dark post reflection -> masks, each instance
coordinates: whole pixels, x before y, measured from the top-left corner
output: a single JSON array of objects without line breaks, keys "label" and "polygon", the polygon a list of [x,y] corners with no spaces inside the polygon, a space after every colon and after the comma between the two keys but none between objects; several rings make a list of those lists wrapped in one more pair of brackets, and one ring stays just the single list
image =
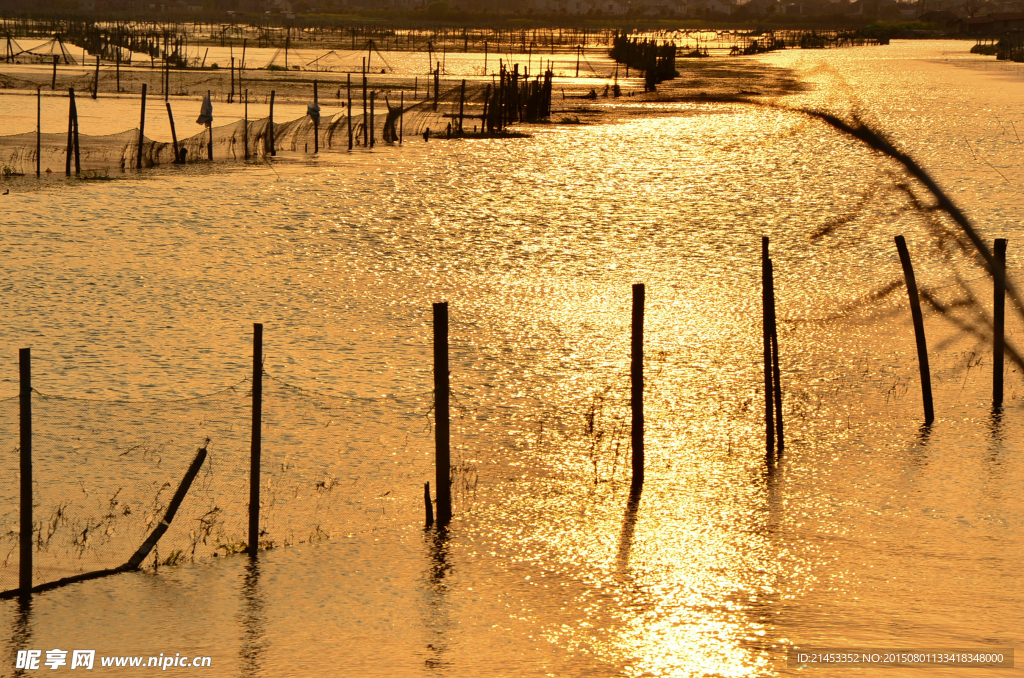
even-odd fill
[{"label": "dark post reflection", "polygon": [[632,486],[624,514],[622,529],[620,534],[619,547],[617,559],[618,568],[621,573],[628,568],[629,557],[634,537],[635,526],[637,521],[639,507],[643,490],[642,486]]},{"label": "dark post reflection", "polygon": [[[12,667],[16,666],[17,651],[33,649],[29,647],[32,637],[32,603],[31,598],[19,598],[15,602],[15,612],[11,628],[11,649],[8,666]],[[17,676],[27,675],[24,669],[15,669],[12,675]]]},{"label": "dark post reflection", "polygon": [[259,585],[260,567],[258,559],[253,556],[246,565],[241,590],[243,606],[239,616],[243,632],[240,652],[241,676],[248,677],[260,675],[261,666],[260,661],[266,647],[266,628],[263,595]]},{"label": "dark post reflection", "polygon": [[425,578],[426,582],[425,591],[424,627],[427,635],[425,667],[429,669],[443,669],[451,663],[445,658],[452,625],[447,597],[450,590],[449,582],[453,567],[450,561],[450,534],[447,528],[439,526],[424,532],[424,540],[428,553],[428,567]]}]

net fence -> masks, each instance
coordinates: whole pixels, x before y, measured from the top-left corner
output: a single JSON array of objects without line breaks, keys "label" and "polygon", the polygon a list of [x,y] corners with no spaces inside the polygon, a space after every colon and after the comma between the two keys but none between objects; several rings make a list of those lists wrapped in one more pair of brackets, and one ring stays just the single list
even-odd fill
[{"label": "net fence", "polygon": [[[350,147],[350,128],[353,146],[362,146],[372,136],[376,143],[394,144],[403,136],[422,135],[429,129],[434,136],[449,134],[462,122],[464,132],[483,130],[485,103],[489,90],[483,85],[466,86],[464,95],[461,85],[441,91],[437,97],[402,104],[396,93],[378,93],[375,108],[364,115],[361,102],[353,99],[352,107],[321,118],[318,125],[309,115],[283,122],[275,121],[273,127],[273,150],[281,153],[344,150]],[[270,118],[236,120],[178,140],[178,146],[187,152],[186,161],[208,160],[211,149],[214,161],[260,160],[271,154]],[[109,172],[135,168],[139,160],[140,133],[137,128],[108,135],[91,135],[79,131],[78,140],[80,169],[89,172]],[[36,172],[37,132],[0,136],[0,168],[7,175],[30,175]],[[69,133],[47,133],[39,134],[38,151],[40,171],[59,173],[70,167],[74,172],[73,143]],[[142,136],[141,162],[143,167],[171,164],[175,161],[173,143],[155,140]]]},{"label": "net fence", "polygon": [[[34,536],[33,583],[37,585],[70,576],[124,565],[158,523],[198,449],[206,445],[209,454],[173,521],[143,566],[153,567],[245,551],[248,538],[249,470],[252,416],[252,382],[247,379],[215,394],[186,400],[145,402],[99,401],[32,393]],[[433,476],[433,446],[429,408],[386,399],[335,397],[303,390],[266,375],[263,384],[260,546],[266,548],[321,541],[380,528],[413,510],[422,515],[422,483]],[[19,499],[19,398],[0,400],[0,449],[4,467],[0,486],[0,592],[18,588]]]}]

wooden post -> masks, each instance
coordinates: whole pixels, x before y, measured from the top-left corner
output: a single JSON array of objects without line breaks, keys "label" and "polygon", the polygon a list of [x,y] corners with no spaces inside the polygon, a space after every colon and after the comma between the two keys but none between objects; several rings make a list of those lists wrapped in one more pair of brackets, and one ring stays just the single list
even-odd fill
[{"label": "wooden post", "polygon": [[120,53],[121,49],[118,45],[116,53],[116,84],[117,92],[120,93]]},{"label": "wooden post", "polygon": [[33,503],[32,453],[31,378],[31,348],[19,349],[20,391],[20,491],[19,580],[20,596],[24,599],[30,597],[32,585],[34,536],[34,527],[32,511]]},{"label": "wooden post", "polygon": [[484,55],[485,57],[484,68],[484,76],[488,75],[487,74],[488,49],[488,43],[486,40],[484,45],[485,47]]},{"label": "wooden post", "polygon": [[781,459],[784,449],[782,397],[779,356],[776,305],[775,297],[773,263],[769,257],[768,262],[768,285],[770,332],[775,416],[775,433],[777,456]]},{"label": "wooden post", "polygon": [[55,90],[55,86],[57,70],[57,66],[59,57],[54,55],[52,78],[51,85],[51,90]]},{"label": "wooden post", "polygon": [[138,141],[138,147],[136,167],[138,169],[142,169],[144,131],[147,84],[143,82],[142,86],[141,103],[140,126]]},{"label": "wooden post", "polygon": [[[213,162],[213,141],[212,126],[212,122],[206,123],[209,135],[208,140],[208,160]],[[208,98],[210,95],[210,90],[208,90]],[[144,89],[143,91],[145,92],[145,85],[143,85]]]},{"label": "wooden post", "polygon": [[169,101],[169,93],[170,75],[169,60],[165,54],[164,82],[164,90],[165,102]]},{"label": "wooden post", "polygon": [[399,143],[401,146],[403,142],[404,126],[404,90],[400,95],[400,103],[399,126]]},{"label": "wooden post", "polygon": [[170,128],[172,136],[172,141],[174,157],[173,164],[180,164],[180,154],[173,115],[169,102],[165,103],[169,119]]},{"label": "wooden post", "polygon": [[369,144],[370,148],[374,148],[375,142],[374,116],[375,92],[370,92],[370,99],[369,122],[369,136],[370,140]]},{"label": "wooden post", "polygon": [[[269,146],[269,155],[272,157],[276,156],[276,150],[274,136],[274,119],[273,115],[274,111],[275,90],[272,90],[270,96],[270,107],[268,125],[268,130],[266,139]],[[265,150],[265,156],[267,153],[266,148]]]},{"label": "wooden post", "polygon": [[230,103],[234,102],[233,101],[235,83],[234,70],[234,57],[231,57],[231,63],[230,68],[231,70],[230,75],[231,79],[230,84],[231,88],[228,101]]},{"label": "wooden post", "polygon": [[37,90],[37,124],[36,147],[36,172],[37,178],[41,178],[41,85]]},{"label": "wooden post", "polygon": [[458,130],[460,135],[464,134],[463,133],[464,107],[465,90],[466,84],[466,80],[462,78],[461,85],[460,96],[459,119]]},{"label": "wooden post", "polygon": [[367,96],[367,79],[365,59],[364,57],[363,64],[362,84],[363,102],[363,115],[364,137],[364,147],[369,145],[369,132],[367,124],[368,109],[367,108],[368,103]]},{"label": "wooden post", "polygon": [[68,129],[66,151],[66,177],[70,177],[73,154],[73,110],[69,95],[69,97]]},{"label": "wooden post", "polygon": [[993,332],[993,409],[997,410],[1002,408],[1003,400],[1005,337],[1005,295],[1007,239],[996,239],[994,245],[994,251],[996,267],[994,274],[994,309]]},{"label": "wooden post", "polygon": [[[314,153],[318,153],[319,147],[319,119],[314,117]],[[316,79],[313,83],[314,104],[318,106],[318,84]]]},{"label": "wooden post", "polygon": [[632,285],[631,363],[631,392],[630,396],[631,412],[632,474],[632,488],[638,488],[643,485],[645,464],[643,395],[644,389],[643,354],[644,309],[645,303],[645,285],[641,283]]},{"label": "wooden post", "polygon": [[926,425],[930,425],[934,420],[934,414],[927,349],[918,289],[908,249],[903,235],[897,235],[895,239],[904,274],[909,297],[916,338]]},{"label": "wooden post", "polygon": [[80,174],[81,169],[80,162],[79,127],[76,102],[73,88],[69,88],[70,109],[71,113],[73,134],[72,136],[75,171],[76,175]]},{"label": "wooden post", "polygon": [[763,338],[764,389],[765,401],[766,451],[766,459],[769,466],[773,466],[775,449],[774,398],[774,387],[771,332],[770,299],[770,291],[771,278],[769,252],[769,240],[768,236],[762,236],[762,316]]},{"label": "wooden post", "polygon": [[576,66],[575,77],[578,78],[579,76],[579,68],[580,62],[581,48],[579,45],[577,48],[577,55]]},{"label": "wooden post", "polygon": [[448,302],[433,303],[434,392],[435,398],[435,477],[437,512],[437,521],[442,527],[447,525],[452,517],[450,467],[449,375],[448,352]]},{"label": "wooden post", "polygon": [[434,103],[433,105],[435,111],[439,101],[439,82],[440,66],[440,62],[438,62],[434,73],[434,82],[435,90]]},{"label": "wooden post", "polygon": [[424,494],[425,516],[425,527],[430,528],[434,522],[433,509],[430,497],[430,485],[429,481],[424,483]]},{"label": "wooden post", "polygon": [[259,525],[262,413],[262,381],[263,349],[262,344],[263,326],[260,322],[253,325],[253,367],[252,408],[249,517],[248,530],[248,551],[250,556],[257,556],[259,544]]},{"label": "wooden post", "polygon": [[243,129],[244,160],[248,162],[249,158],[248,131],[248,90],[244,89],[244,106]]},{"label": "wooden post", "polygon": [[96,63],[94,81],[94,89],[92,97],[95,101],[97,99],[98,93],[99,70],[100,64],[100,57],[96,55]]},{"label": "wooden post", "polygon": [[347,74],[347,97],[348,117],[347,121],[348,135],[348,148],[350,152],[353,148],[352,109],[351,80],[351,74]]}]

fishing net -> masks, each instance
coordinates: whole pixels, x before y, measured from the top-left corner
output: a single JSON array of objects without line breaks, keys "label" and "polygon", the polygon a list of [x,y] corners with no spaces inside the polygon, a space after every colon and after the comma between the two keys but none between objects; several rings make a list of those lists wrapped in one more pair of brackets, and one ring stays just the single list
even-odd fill
[{"label": "fishing net", "polygon": [[[249,472],[253,383],[247,379],[213,395],[177,401],[137,402],[87,400],[33,393],[34,585],[125,564],[163,517],[167,506],[199,448],[206,446],[209,454],[175,518],[143,566],[150,567],[245,551],[248,534]],[[266,376],[263,391],[260,546],[265,548],[323,541],[381,527],[401,515],[422,515],[422,483],[432,477],[433,447],[426,408],[403,405],[394,400],[332,397],[303,390]],[[19,497],[19,398],[0,401],[0,442],[4,469],[0,483],[0,571],[0,591],[18,587]]]},{"label": "fishing net", "polygon": [[[437,97],[401,104],[401,96],[393,92],[378,92],[374,110],[363,114],[361,102],[353,101],[353,107],[321,118],[318,127],[309,115],[283,122],[275,121],[273,128],[273,148],[278,153],[344,150],[349,148],[351,127],[352,146],[363,145],[370,136],[378,143],[397,143],[402,136],[422,135],[429,129],[434,137],[458,132],[460,121],[466,134],[484,128],[484,111],[490,116],[489,127],[496,127],[493,118],[499,104],[497,89],[479,85],[467,86],[463,92],[461,85],[441,91]],[[213,127],[177,142],[188,162],[208,160],[211,150],[214,161],[260,160],[271,153],[269,117],[247,121],[241,120]],[[139,162],[139,132],[137,128],[109,135],[78,134],[78,169],[87,172],[112,172],[135,168]],[[0,168],[6,175],[30,175],[36,173],[36,132],[0,136]],[[41,173],[75,172],[74,139],[62,132],[39,134],[39,164]],[[515,120],[545,117],[550,108],[550,83],[534,80],[521,84],[520,113]],[[142,137],[141,167],[171,164],[175,159],[173,144]]]}]

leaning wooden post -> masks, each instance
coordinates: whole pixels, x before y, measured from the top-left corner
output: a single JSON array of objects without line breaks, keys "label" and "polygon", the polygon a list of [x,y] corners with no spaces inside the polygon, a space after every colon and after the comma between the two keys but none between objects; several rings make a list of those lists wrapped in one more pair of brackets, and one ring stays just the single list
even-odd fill
[{"label": "leaning wooden post", "polygon": [[136,166],[137,170],[142,168],[144,131],[147,84],[143,82],[142,86],[141,103],[140,125],[138,141],[138,148]]},{"label": "leaning wooden post", "polygon": [[20,548],[19,573],[19,585],[21,598],[30,597],[32,585],[34,526],[32,513],[33,499],[32,458],[31,375],[31,348],[19,349],[20,389],[20,526],[19,544]]},{"label": "leaning wooden post", "polygon": [[250,556],[254,556],[258,553],[259,539],[260,475],[261,465],[262,390],[263,354],[262,340],[263,326],[260,322],[253,325],[253,370],[250,481],[249,519],[248,530],[248,551]]},{"label": "leaning wooden post", "polygon": [[442,526],[446,526],[452,517],[450,469],[449,374],[448,355],[448,302],[433,303],[433,328],[435,412],[435,477],[437,512],[437,522]]},{"label": "leaning wooden post", "polygon": [[36,146],[36,174],[37,178],[41,178],[41,85],[37,90],[37,123]]},{"label": "leaning wooden post", "polygon": [[57,66],[59,58],[58,56],[54,56],[52,76],[51,85],[51,90],[55,90],[56,78],[57,70]]},{"label": "leaning wooden post", "polygon": [[100,58],[97,54],[96,59],[96,63],[94,81],[94,89],[92,97],[95,101],[97,99],[98,93],[99,70],[100,66]]},{"label": "leaning wooden post", "polygon": [[[319,114],[313,118],[314,128],[314,154],[318,153],[319,149]],[[314,105],[318,107],[318,85],[317,80],[313,80]]]},{"label": "leaning wooden post", "polygon": [[645,453],[644,444],[644,421],[643,398],[644,385],[643,362],[643,335],[645,295],[645,285],[641,283],[632,285],[631,365],[631,394],[630,398],[631,410],[632,478],[632,488],[640,488],[644,482]]},{"label": "leaning wooden post", "polygon": [[180,153],[176,134],[176,130],[172,112],[169,102],[165,103],[169,119],[169,123],[172,136],[172,144],[174,156],[173,164],[180,164]]},{"label": "leaning wooden post", "polygon": [[775,432],[777,456],[781,458],[784,448],[782,397],[777,326],[777,320],[774,281],[773,263],[769,257],[767,266],[768,280],[769,310],[773,387],[775,415]]},{"label": "leaning wooden post", "polygon": [[352,111],[351,77],[351,74],[347,74],[347,102],[348,112],[347,120],[348,136],[348,150],[352,151],[353,147]]},{"label": "leaning wooden post", "polygon": [[915,332],[921,379],[922,393],[926,425],[930,425],[934,420],[934,413],[931,386],[929,363],[918,288],[909,253],[905,240],[902,235],[897,235],[895,239],[905,278],[911,309]]},{"label": "leaning wooden post", "polygon": [[69,97],[68,129],[66,151],[66,177],[70,177],[73,154],[73,111],[69,95]]},{"label": "leaning wooden post", "polygon": [[994,250],[996,269],[994,273],[994,309],[993,332],[993,409],[1001,409],[1003,401],[1005,337],[1005,295],[1007,239],[995,239]]},{"label": "leaning wooden post", "polygon": [[[275,94],[276,94],[275,90],[272,90],[270,96],[270,107],[268,125],[268,130],[266,139],[269,146],[269,155],[273,157],[276,156],[276,150],[274,138],[274,125],[273,118]],[[268,153],[265,149],[265,155]]]},{"label": "leaning wooden post", "polygon": [[773,463],[775,446],[774,406],[773,369],[771,333],[770,302],[769,288],[770,280],[769,238],[763,235],[762,240],[762,311],[764,384],[765,407],[766,445],[766,458],[769,464]]},{"label": "leaning wooden post", "polygon": [[430,494],[430,484],[429,481],[424,483],[424,495],[425,517],[425,527],[428,528],[432,526],[434,522],[433,509]]},{"label": "leaning wooden post", "polygon": [[79,130],[79,125],[77,111],[77,107],[73,88],[70,88],[69,93],[73,133],[72,138],[75,170],[75,174],[79,175],[81,170],[80,161]]}]

